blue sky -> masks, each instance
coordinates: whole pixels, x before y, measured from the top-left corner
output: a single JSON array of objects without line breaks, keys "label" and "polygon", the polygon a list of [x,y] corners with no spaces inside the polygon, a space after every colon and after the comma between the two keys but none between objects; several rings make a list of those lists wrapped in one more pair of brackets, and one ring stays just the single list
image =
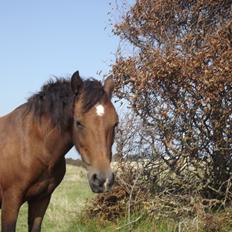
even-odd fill
[{"label": "blue sky", "polygon": [[[47,80],[53,76],[66,76],[71,74],[78,69],[82,77],[94,77],[100,79],[110,69],[110,65],[115,58],[114,55],[119,43],[119,39],[112,35],[109,23],[110,16],[107,13],[112,9],[109,4],[110,0],[85,0],[81,1],[73,0],[41,0],[37,1],[29,0],[1,0],[0,3],[0,116],[5,114],[24,102],[30,95],[38,90]],[[102,75],[97,75],[98,71],[102,71]]]}]

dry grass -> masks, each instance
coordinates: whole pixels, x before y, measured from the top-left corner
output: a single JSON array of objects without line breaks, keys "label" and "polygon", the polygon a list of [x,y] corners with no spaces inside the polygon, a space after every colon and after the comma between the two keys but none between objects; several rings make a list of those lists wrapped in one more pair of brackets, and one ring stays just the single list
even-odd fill
[{"label": "dry grass", "polygon": [[[181,232],[227,232],[232,231],[232,209],[228,204],[224,210],[223,201],[215,199],[209,199],[203,198],[199,192],[193,190],[198,188],[190,181],[188,183],[191,188],[186,185],[179,186],[177,178],[172,177],[167,174],[160,179],[160,187],[153,182],[147,182],[144,173],[148,172],[147,168],[143,169],[134,168],[134,165],[130,166],[128,162],[124,162],[120,165],[118,165],[117,186],[110,192],[99,195],[93,199],[92,203],[87,210],[87,214],[92,220],[109,222],[116,225],[115,230],[122,231],[143,231],[172,232],[176,231]],[[151,224],[151,227],[146,227],[147,222]],[[190,173],[187,174],[189,178]]]}]

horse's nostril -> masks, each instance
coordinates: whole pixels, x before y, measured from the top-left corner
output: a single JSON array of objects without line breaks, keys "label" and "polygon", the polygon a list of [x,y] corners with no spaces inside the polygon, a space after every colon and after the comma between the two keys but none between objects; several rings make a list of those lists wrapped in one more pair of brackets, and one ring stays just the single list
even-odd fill
[{"label": "horse's nostril", "polygon": [[105,180],[105,178],[103,178],[100,174],[94,173],[91,178],[91,180],[94,185],[102,186],[104,184]]},{"label": "horse's nostril", "polygon": [[93,173],[91,176],[90,181],[90,185],[93,191],[98,193],[100,192],[109,191],[114,183],[115,177],[114,173],[107,173],[109,174],[101,173]]},{"label": "horse's nostril", "polygon": [[92,175],[92,180],[95,182],[97,179],[97,174],[96,173]]}]

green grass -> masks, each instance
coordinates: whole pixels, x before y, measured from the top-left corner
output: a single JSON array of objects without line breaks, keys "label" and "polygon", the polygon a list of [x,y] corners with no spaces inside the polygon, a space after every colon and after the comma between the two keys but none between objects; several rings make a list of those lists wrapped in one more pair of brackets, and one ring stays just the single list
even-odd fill
[{"label": "green grass", "polygon": [[[52,196],[52,198],[48,208],[46,212],[42,227],[42,231],[47,232],[66,232],[77,231],[76,229],[74,230],[70,229],[71,225],[75,225],[77,220],[80,216],[81,211],[84,207],[87,200],[94,196],[89,187],[87,180],[85,171],[82,169],[74,166],[68,165],[67,168],[67,172],[64,179],[60,185],[55,191]],[[21,207],[17,225],[17,232],[22,232],[27,231],[27,204],[25,204]]]},{"label": "green grass", "polygon": [[[158,223],[158,226],[149,219],[144,216],[137,223],[133,223],[131,226],[125,226],[127,223],[126,219],[120,219],[115,223],[105,222],[90,218],[87,218],[81,214],[88,200],[95,196],[91,191],[88,184],[85,171],[83,169],[69,165],[67,167],[67,172],[63,181],[53,194],[50,204],[46,212],[42,227],[42,232],[107,232],[114,231],[127,232],[129,228],[136,232],[152,232],[156,231],[155,228],[160,232],[173,232],[174,230],[172,225],[167,223]],[[27,232],[27,204],[24,204],[21,208],[17,224],[17,232]],[[137,219],[138,215],[134,215],[131,220]]]},{"label": "green grass", "polygon": [[[136,232],[174,232],[178,231],[185,232],[194,232],[196,231],[201,232],[212,231],[202,229],[201,222],[196,220],[183,220],[180,224],[176,221],[170,220],[155,221],[144,215],[142,218],[138,212],[131,216],[131,221],[136,221],[136,222],[128,225],[127,218],[122,218],[113,223],[86,217],[83,211],[88,201],[95,196],[91,191],[88,184],[86,176],[86,172],[82,169],[74,166],[68,165],[66,175],[60,186],[55,190],[45,216],[42,227],[42,232],[109,232],[114,231],[125,232],[129,231]],[[27,203],[21,208],[17,224],[17,232],[27,232]],[[220,230],[216,231],[225,232],[232,232],[232,223],[228,223],[228,219],[222,226]],[[232,211],[232,207],[230,211],[214,215],[223,218],[231,217]],[[199,228],[197,231],[198,226],[197,223],[199,223]],[[135,220],[138,218],[139,216],[139,220]]]},{"label": "green grass", "polygon": [[[77,225],[73,225],[71,226],[69,231],[88,232],[108,232],[113,231],[126,232],[130,231],[137,232],[176,232],[176,225],[173,223],[161,222],[157,222],[153,221],[149,218],[144,216],[138,222],[134,223],[128,225],[127,221],[124,219],[119,219],[116,223],[104,222],[99,221],[95,220],[83,219],[79,221]],[[136,219],[137,217],[136,218],[135,216],[131,218],[132,221]]]}]

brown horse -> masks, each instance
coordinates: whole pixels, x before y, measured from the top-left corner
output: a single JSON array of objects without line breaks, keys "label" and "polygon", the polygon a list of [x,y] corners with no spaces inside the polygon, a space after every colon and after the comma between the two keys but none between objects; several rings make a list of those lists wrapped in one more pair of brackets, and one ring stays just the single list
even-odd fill
[{"label": "brown horse", "polygon": [[100,82],[93,79],[82,81],[77,70],[70,79],[57,79],[48,83],[42,87],[41,91],[30,97],[26,103],[0,119],[0,204],[2,211],[1,215],[2,217],[1,224],[2,232],[10,232],[15,231],[17,218],[20,206],[27,201],[28,203],[28,221],[29,231],[40,231],[43,218],[53,192],[63,179],[65,172],[65,155],[74,145],[81,155],[82,159],[86,166],[88,173],[89,184],[93,192],[99,193],[109,190],[113,184],[114,178],[110,165],[112,153],[111,149],[114,137],[114,129],[117,124],[118,118],[114,107],[111,101],[111,96],[113,89],[113,83],[111,79],[107,79],[102,87]]}]

